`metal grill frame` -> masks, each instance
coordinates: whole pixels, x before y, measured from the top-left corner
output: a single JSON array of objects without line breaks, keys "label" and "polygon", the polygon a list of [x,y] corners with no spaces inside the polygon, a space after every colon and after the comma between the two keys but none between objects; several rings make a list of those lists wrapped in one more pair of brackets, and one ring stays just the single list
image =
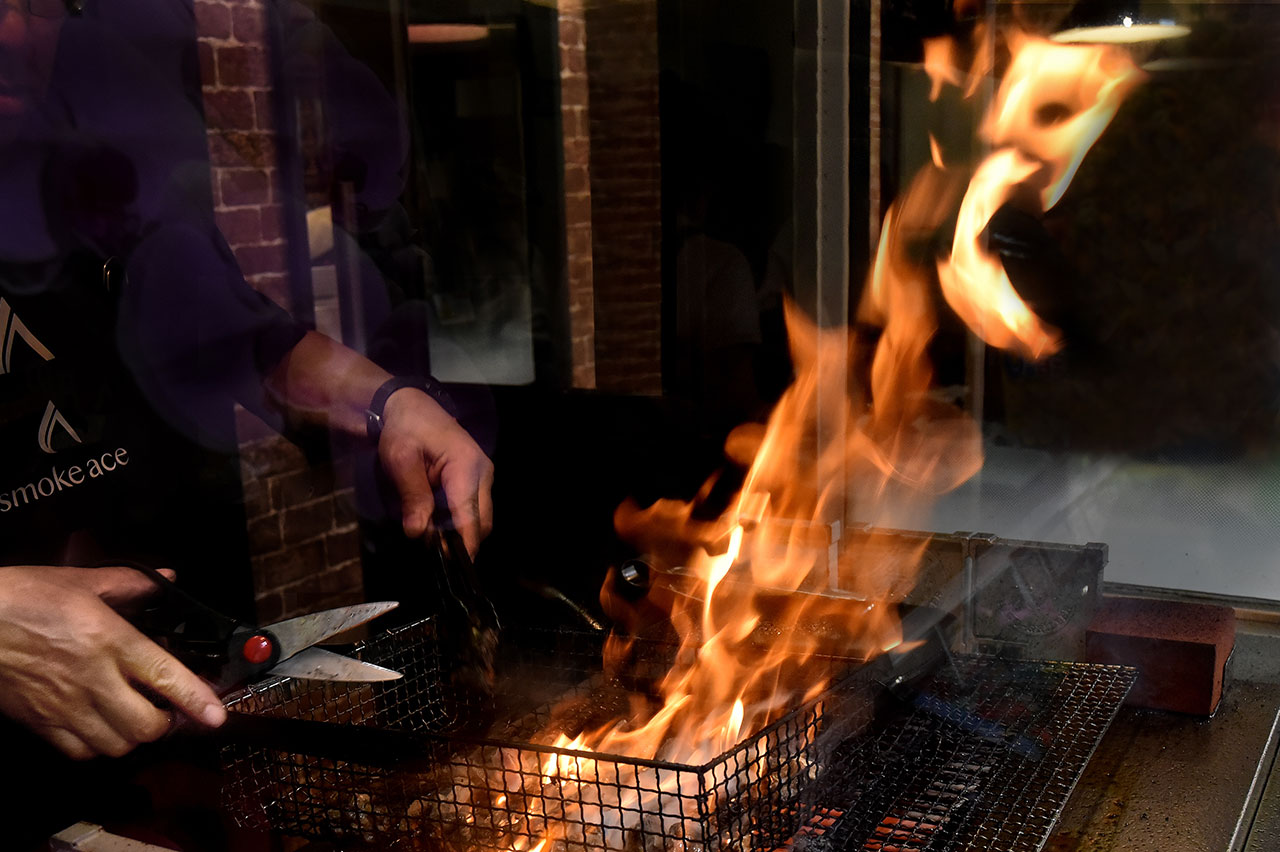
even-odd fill
[{"label": "metal grill frame", "polygon": [[[812,792],[822,761],[820,733],[833,695],[817,696],[704,764],[697,765],[559,748],[527,740],[550,722],[547,710],[569,696],[589,694],[601,687],[599,639],[560,632],[550,638],[561,646],[558,658],[580,656],[582,665],[548,669],[547,684],[520,683],[522,688],[543,687],[532,708],[496,708],[452,688],[449,668],[434,640],[433,622],[429,619],[391,631],[356,647],[355,655],[405,672],[403,680],[379,684],[349,685],[278,679],[258,684],[227,702],[231,713],[319,721],[330,727],[379,735],[370,741],[369,757],[332,757],[326,747],[278,749],[239,742],[223,749],[225,807],[241,825],[359,847],[364,843],[382,849],[510,849],[519,837],[528,850],[543,837],[541,823],[526,820],[530,807],[555,816],[568,812],[569,818],[560,820],[555,848],[573,852],[593,850],[770,850],[786,842],[811,815]],[[596,780],[576,786],[569,798],[556,782],[518,804],[497,804],[505,779],[523,784],[551,760],[561,767],[592,760]],[[494,714],[510,721],[482,737],[466,734],[468,720]],[[851,713],[844,700],[839,718],[870,720],[869,713]],[[610,823],[627,826],[622,830],[607,830]],[[579,655],[580,642],[591,648]]]}]

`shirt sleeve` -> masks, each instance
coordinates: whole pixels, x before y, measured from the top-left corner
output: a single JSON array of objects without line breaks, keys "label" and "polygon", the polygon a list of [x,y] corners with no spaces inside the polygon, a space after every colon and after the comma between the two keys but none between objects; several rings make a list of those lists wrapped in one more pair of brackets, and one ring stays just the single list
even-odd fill
[{"label": "shirt sleeve", "polygon": [[233,257],[218,233],[185,223],[158,228],[143,239],[127,262],[117,329],[120,352],[153,408],[175,427],[206,444],[234,443],[234,435],[226,435],[212,425],[225,422],[228,409],[236,401],[263,414],[263,379],[301,339],[308,329],[246,283]]}]

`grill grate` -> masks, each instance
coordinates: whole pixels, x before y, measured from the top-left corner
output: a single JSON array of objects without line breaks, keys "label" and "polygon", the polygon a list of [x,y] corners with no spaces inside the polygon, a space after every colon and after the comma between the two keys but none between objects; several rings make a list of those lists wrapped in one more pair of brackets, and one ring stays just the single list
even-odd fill
[{"label": "grill grate", "polygon": [[[790,838],[809,813],[795,803],[810,799],[819,764],[818,733],[831,698],[805,702],[762,731],[700,765],[590,753],[531,741],[536,733],[552,729],[573,733],[620,717],[653,683],[649,676],[664,672],[675,649],[660,644],[634,652],[625,678],[601,674],[601,642],[593,637],[551,632],[533,637],[509,637],[504,646],[523,650],[521,660],[504,662],[515,684],[495,691],[507,705],[491,706],[459,690],[436,646],[430,622],[421,622],[366,643],[358,656],[403,671],[403,680],[359,686],[288,680],[262,684],[227,705],[236,713],[329,723],[335,728],[373,729],[367,757],[333,757],[322,741],[313,748],[274,749],[242,743],[224,749],[224,802],[242,824],[358,847],[362,843],[385,849],[529,850],[535,847],[552,824],[556,843],[546,848],[575,852],[591,850],[739,850],[774,847]],[[485,738],[469,735],[477,718],[485,719]]]},{"label": "grill grate", "polygon": [[495,691],[501,705],[466,694],[438,652],[430,622],[420,622],[366,643],[359,656],[404,671],[403,680],[355,686],[283,679],[260,685],[228,705],[237,713],[318,721],[337,743],[353,732],[373,737],[340,754],[318,745],[275,748],[243,743],[226,748],[224,800],[242,824],[338,843],[345,849],[533,850],[554,825],[546,852],[701,852],[790,848],[796,852],[958,852],[965,849],[1034,852],[1042,847],[1077,779],[1132,684],[1134,670],[1086,664],[1027,662],[981,657],[958,658],[910,693],[884,689],[893,668],[881,658],[751,737],[700,765],[581,752],[532,740],[546,730],[576,733],[624,716],[669,665],[672,648],[660,645],[634,650],[625,676],[601,673],[601,642],[594,637],[551,632],[507,639],[520,659],[502,661],[508,686]]},{"label": "grill grate", "polygon": [[821,807],[794,845],[804,852],[956,852],[963,851],[1036,852],[1044,846],[1071,792],[1136,677],[1134,669],[1079,663],[1015,661],[985,657],[960,658],[911,695],[902,697],[898,712],[879,714],[877,724],[863,736],[846,741],[837,748],[822,782]]}]

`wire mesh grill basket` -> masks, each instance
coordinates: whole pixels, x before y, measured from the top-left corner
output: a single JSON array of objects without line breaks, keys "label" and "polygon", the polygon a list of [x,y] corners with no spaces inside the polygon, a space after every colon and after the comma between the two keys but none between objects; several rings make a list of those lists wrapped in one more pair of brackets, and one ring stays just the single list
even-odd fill
[{"label": "wire mesh grill basket", "polygon": [[674,650],[656,645],[621,677],[602,674],[599,638],[551,632],[533,637],[504,637],[504,648],[518,648],[521,659],[503,667],[514,681],[488,699],[463,690],[437,646],[430,620],[389,632],[359,647],[356,656],[404,672],[402,681],[349,685],[283,679],[259,684],[227,704],[235,717],[285,721],[255,742],[236,743],[224,749],[224,803],[241,824],[340,843],[346,848],[531,850],[550,835],[546,852],[775,849],[811,815],[812,790],[832,721],[864,725],[871,716],[858,691],[810,700],[707,762],[696,765],[585,752],[533,741],[549,730],[579,731],[626,714],[629,703],[646,690],[645,673],[660,676]]}]

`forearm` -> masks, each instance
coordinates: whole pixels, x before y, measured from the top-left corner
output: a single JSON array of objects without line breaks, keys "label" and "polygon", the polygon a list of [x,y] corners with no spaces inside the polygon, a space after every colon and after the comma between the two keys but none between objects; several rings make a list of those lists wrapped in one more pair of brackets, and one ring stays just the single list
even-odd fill
[{"label": "forearm", "polygon": [[359,436],[368,434],[370,405],[382,408],[377,414],[381,427],[377,440],[378,459],[400,493],[404,530],[412,538],[431,530],[436,507],[434,488],[442,488],[453,522],[460,531],[469,550],[473,553],[492,525],[492,463],[466,431],[433,396],[413,385],[393,389],[375,404],[374,397],[391,376],[364,357],[315,332],[308,332],[266,378],[266,388],[278,405],[295,418]]},{"label": "forearm", "polygon": [[274,369],[267,376],[266,387],[273,401],[288,413],[304,422],[320,425],[358,436],[366,433],[366,411],[377,389],[390,378],[390,374],[356,352],[317,332],[308,332]]}]

